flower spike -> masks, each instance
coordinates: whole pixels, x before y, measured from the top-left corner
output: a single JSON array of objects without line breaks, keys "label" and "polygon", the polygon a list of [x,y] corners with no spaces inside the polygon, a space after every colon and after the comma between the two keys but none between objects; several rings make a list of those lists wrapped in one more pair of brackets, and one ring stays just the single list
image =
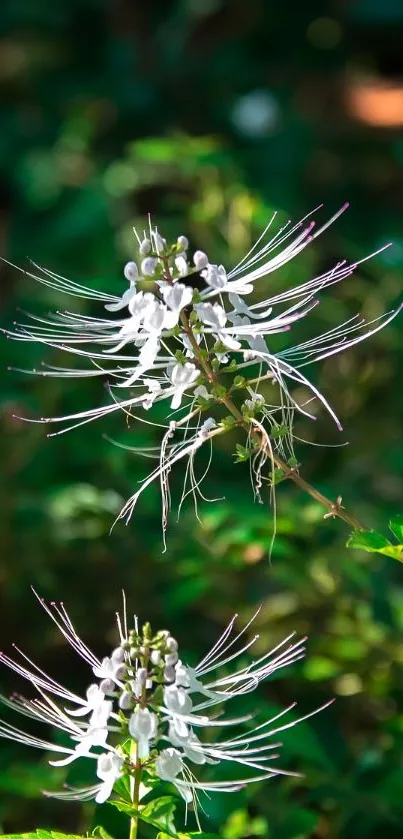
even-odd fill
[{"label": "flower spike", "polygon": [[[237,448],[237,460],[251,460],[252,487],[257,498],[263,481],[273,481],[261,473],[267,458],[281,469],[296,462],[294,450],[294,423],[297,415],[316,419],[299,395],[302,386],[309,395],[308,402],[316,402],[326,410],[339,430],[343,428],[327,397],[315,386],[303,368],[349,349],[384,328],[400,312],[400,306],[369,322],[358,315],[299,344],[290,339],[301,320],[320,304],[321,293],[349,277],[365,261],[385,249],[355,262],[340,261],[328,271],[280,293],[268,294],[270,275],[299,254],[348,208],[346,203],[320,227],[312,217],[315,210],[295,225],[285,224],[269,239],[274,217],[245,257],[231,270],[212,262],[201,249],[189,254],[189,241],[182,235],[170,246],[149,219],[149,232],[142,237],[136,233],[135,253],[122,272],[128,285],[121,295],[110,295],[71,281],[33,263],[34,270],[23,273],[61,293],[103,304],[106,313],[97,316],[65,311],[45,317],[30,316],[7,334],[15,340],[40,343],[74,356],[83,361],[83,369],[47,365],[35,373],[42,376],[83,377],[105,376],[111,403],[63,417],[47,417],[35,421],[63,425],[48,436],[57,435],[115,412],[151,425],[154,406],[163,401],[166,406],[166,417],[158,464],[124,506],[119,516],[128,522],[143,491],[154,481],[160,482],[162,497],[162,526],[164,542],[170,504],[169,480],[170,468],[180,460],[187,460],[182,500],[192,493],[197,514],[197,502],[208,467],[198,477],[194,466],[204,442],[211,446],[217,433],[229,433],[235,426],[246,434],[245,445]],[[276,349],[276,336],[285,332],[291,337],[284,349]]]}]

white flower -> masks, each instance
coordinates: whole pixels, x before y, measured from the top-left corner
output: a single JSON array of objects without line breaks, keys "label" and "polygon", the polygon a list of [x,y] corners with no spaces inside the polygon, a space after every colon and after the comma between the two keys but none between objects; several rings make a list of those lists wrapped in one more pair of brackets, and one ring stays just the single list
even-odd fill
[{"label": "white flower", "polygon": [[184,365],[176,364],[168,371],[169,378],[174,388],[174,395],[171,404],[171,408],[175,409],[179,407],[181,403],[183,395],[187,388],[192,386],[199,376],[199,371],[195,365],[190,362],[186,362]]},{"label": "white flower", "polygon": [[[170,504],[169,475],[174,463],[186,460],[182,501],[191,493],[197,511],[198,497],[207,500],[201,486],[209,468],[198,476],[195,464],[200,446],[210,442],[219,433],[230,433],[231,425],[222,418],[222,405],[244,435],[250,457],[253,491],[257,498],[263,481],[270,482],[270,476],[261,470],[272,456],[280,467],[294,457],[294,417],[317,418],[308,403],[315,401],[329,413],[339,430],[343,428],[328,399],[308,376],[305,367],[344,351],[379,331],[396,316],[401,306],[369,322],[357,315],[299,344],[292,338],[300,320],[319,304],[319,295],[350,276],[365,261],[339,262],[329,270],[276,294],[268,294],[268,275],[298,255],[346,209],[346,205],[318,229],[309,217],[293,225],[286,223],[270,238],[274,215],[256,243],[233,269],[211,262],[202,250],[188,255],[186,237],[180,236],[170,247],[155,228],[137,237],[137,261],[128,262],[124,273],[130,284],[120,297],[88,288],[34,265],[39,273],[24,272],[60,293],[103,304],[111,316],[65,311],[44,318],[35,316],[14,328],[8,335],[20,341],[41,343],[80,359],[84,368],[44,366],[36,374],[51,377],[105,377],[111,403],[61,417],[43,417],[36,422],[63,424],[57,434],[116,412],[153,424],[153,407],[166,400],[166,422],[161,422],[161,410],[155,420],[164,428],[160,445],[153,450],[127,447],[158,463],[122,508],[119,518],[130,519],[140,494],[153,482],[160,482],[162,501],[162,526],[164,538]],[[136,290],[137,274],[148,279],[148,292]],[[206,424],[205,405],[197,402],[198,395],[208,404],[209,418],[218,425]],[[289,335],[287,343],[275,344],[280,332]],[[259,420],[246,414],[254,408],[259,408]],[[198,271],[197,289],[191,285],[190,278]],[[256,389],[264,400],[253,404]],[[236,379],[241,379],[238,402]],[[168,409],[175,411],[174,427]],[[265,394],[264,385],[270,385],[270,394]],[[300,397],[305,389],[309,398]]]},{"label": "white flower", "polygon": [[101,679],[109,680],[119,685],[124,674],[125,670],[125,666],[121,661],[112,659],[114,657],[104,657],[99,665],[97,664],[93,669],[94,675]]},{"label": "white flower", "polygon": [[186,735],[182,736],[179,735],[176,727],[173,722],[169,722],[168,738],[174,747],[181,748],[186,758],[192,762],[201,765],[207,762],[214,762],[208,759],[203,752],[202,742],[192,730],[187,731]]},{"label": "white flower", "polygon": [[105,802],[111,795],[115,783],[121,776],[124,763],[124,758],[113,752],[108,752],[99,756],[97,763],[97,775],[102,782],[98,789],[95,799],[96,803],[100,804]]},{"label": "white flower", "polygon": [[208,417],[201,425],[198,431],[198,436],[202,438],[207,438],[212,430],[216,428],[217,424],[212,417]]},{"label": "white flower", "polygon": [[189,694],[183,688],[173,685],[164,688],[164,706],[170,719],[171,724],[178,735],[183,737],[188,734],[188,729],[187,722],[189,721],[193,704]]},{"label": "white flower", "polygon": [[[135,617],[133,630],[126,625],[126,606],[123,619],[117,616],[119,646],[100,662],[79,637],[63,605],[41,603],[73,648],[99,678],[115,676],[110,700],[103,698],[102,686],[89,685],[85,700],[72,693],[34,664],[21,652],[21,663],[1,654],[0,661],[27,680],[37,693],[37,698],[30,700],[17,695],[10,699],[0,696],[1,702],[24,717],[57,729],[69,740],[67,746],[42,740],[0,719],[0,737],[53,753],[52,766],[65,766],[79,759],[96,760],[96,774],[99,782],[90,787],[57,793],[55,797],[67,800],[95,800],[102,804],[112,795],[116,781],[124,776],[128,779],[127,789],[132,789],[135,778],[145,787],[155,776],[174,784],[186,802],[193,802],[197,813],[199,794],[216,791],[233,792],[243,786],[287,773],[272,762],[280,744],[275,740],[278,734],[296,725],[300,720],[294,719],[284,722],[283,717],[294,707],[285,708],[270,719],[256,719],[254,714],[228,716],[224,711],[230,700],[255,690],[262,680],[299,659],[303,654],[304,639],[295,641],[291,635],[273,649],[245,663],[245,655],[258,638],[249,636],[249,629],[257,613],[241,631],[234,632],[234,618],[209,652],[195,668],[191,668],[178,659],[178,643],[166,630],[153,633],[148,623],[141,630]],[[233,765],[229,779],[216,781],[196,777],[189,763],[202,771],[205,764]],[[161,688],[166,667],[171,667],[175,681],[163,688],[163,700],[161,705]],[[230,664],[238,659],[240,663],[231,674]],[[121,667],[120,680],[116,678],[115,667]],[[232,769],[239,766],[239,778]],[[227,734],[234,726],[236,735]],[[244,723],[247,730],[238,731]]]},{"label": "white flower", "polygon": [[148,708],[143,708],[137,707],[129,720],[129,733],[137,740],[138,746],[138,755],[141,760],[148,758],[149,754],[149,742],[154,739],[157,733],[158,725],[158,719],[155,713],[150,712]]},{"label": "white flower", "polygon": [[145,379],[144,377],[143,381],[144,385],[147,389],[147,391],[144,395],[142,401],[142,405],[145,410],[149,410],[152,406],[154,402],[157,397],[161,392],[161,386],[159,382],[152,379]]},{"label": "white flower", "polygon": [[[112,699],[106,700],[102,685],[92,684],[87,688],[85,700],[68,690],[33,664],[24,654],[20,653],[21,661],[12,659],[2,652],[0,662],[27,680],[39,696],[32,700],[17,695],[9,699],[0,695],[0,701],[10,709],[16,711],[33,720],[59,730],[70,739],[71,745],[59,745],[32,735],[0,719],[0,737],[8,739],[53,753],[56,757],[48,762],[55,767],[65,766],[80,758],[84,758],[97,761],[97,775],[103,782],[90,788],[67,793],[54,793],[57,798],[94,798],[100,803],[110,796],[114,783],[121,774],[124,758],[118,755],[109,741],[109,735],[116,737],[123,727]],[[125,653],[121,645],[111,652],[110,656],[99,661],[79,637],[63,605],[54,603],[49,605],[40,600],[42,606],[55,623],[71,646],[87,664],[92,672],[102,678],[107,674],[115,679],[113,687],[119,693],[118,680],[116,676],[117,667],[123,668],[120,675],[124,676]],[[118,615],[118,625],[121,641],[125,640],[122,630],[122,624]],[[62,700],[63,708],[58,705],[55,697]],[[89,719],[85,721],[80,718],[89,715]]]},{"label": "white flower", "polygon": [[112,312],[120,311],[128,306],[132,298],[136,292],[136,281],[138,278],[138,270],[136,262],[128,262],[124,269],[124,276],[129,282],[129,287],[123,294],[120,300],[113,303],[105,304],[105,309]]},{"label": "white flower", "polygon": [[87,700],[83,706],[77,709],[68,711],[70,716],[82,716],[94,711],[103,706],[105,699],[105,694],[101,687],[97,684],[91,684],[86,691]]},{"label": "white flower", "polygon": [[250,399],[246,399],[244,403],[246,407],[252,411],[263,407],[265,403],[265,400],[263,396],[257,393],[252,393]]},{"label": "white flower", "polygon": [[222,289],[226,286],[228,281],[227,274],[223,265],[215,265],[209,263],[206,268],[206,269],[201,272],[201,275],[205,280],[208,286],[217,289]]},{"label": "white flower", "polygon": [[199,385],[194,389],[193,393],[194,397],[199,397],[207,401],[212,398],[211,394],[208,392],[207,388],[203,385]]},{"label": "white flower", "polygon": [[184,255],[180,255],[175,258],[175,266],[181,278],[185,278],[189,273],[189,266],[185,256]]},{"label": "white flower", "polygon": [[165,303],[172,312],[178,313],[185,307],[189,305],[192,299],[193,291],[192,287],[184,285],[178,282],[171,286],[166,286],[161,289],[161,292]]},{"label": "white flower", "polygon": [[228,334],[224,330],[227,320],[227,315],[223,307],[217,303],[213,304],[209,303],[202,303],[194,305],[195,310],[199,316],[202,323],[211,328],[210,330],[205,330],[205,333],[209,331],[228,348],[232,350],[236,350],[240,349],[241,345],[240,341],[235,340]]},{"label": "white flower", "polygon": [[185,765],[178,751],[172,748],[168,748],[161,752],[157,758],[155,766],[156,773],[162,780],[170,782],[174,784],[183,798],[188,803],[192,802],[193,798],[191,786],[184,781],[178,782],[177,777],[185,772]]},{"label": "white flower", "polygon": [[205,325],[213,327],[217,333],[226,325],[227,317],[225,310],[221,305],[217,303],[214,304],[208,303],[195,304],[195,309],[200,319]]}]

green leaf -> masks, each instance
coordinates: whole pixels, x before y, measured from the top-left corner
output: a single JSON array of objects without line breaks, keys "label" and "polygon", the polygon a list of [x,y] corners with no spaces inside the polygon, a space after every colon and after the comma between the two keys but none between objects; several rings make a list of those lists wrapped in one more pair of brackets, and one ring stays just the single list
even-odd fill
[{"label": "green leaf", "polygon": [[[192,832],[188,833],[180,833],[176,834],[178,839],[220,839],[220,837],[216,834],[200,832]],[[157,834],[156,839],[170,839],[170,835],[165,833],[161,832]]]},{"label": "green leaf", "polygon": [[270,486],[271,485],[272,486],[276,485],[282,481],[285,477],[284,471],[280,468],[276,467],[273,471],[269,473]]},{"label": "green leaf", "polygon": [[403,562],[403,544],[393,545],[388,539],[378,532],[373,530],[367,531],[363,531],[355,530],[350,536],[346,544],[347,547],[360,549],[369,552],[379,553],[393,558]]},{"label": "green leaf", "polygon": [[97,838],[95,839],[113,839],[113,837],[101,826],[97,826],[93,829],[92,836]]},{"label": "green leaf", "polygon": [[136,811],[135,807],[131,804],[119,799],[108,799],[107,803],[115,807],[119,811],[124,813],[130,816],[135,815]]},{"label": "green leaf", "polygon": [[139,807],[139,818],[157,828],[164,833],[171,837],[178,837],[174,822],[174,816],[176,805],[176,800],[171,796],[163,796]]},{"label": "green leaf", "polygon": [[[74,834],[66,834],[59,832],[42,829],[38,829],[34,832],[30,832],[21,834],[2,834],[2,839],[82,839],[81,836]],[[102,838],[105,839],[109,835],[104,831],[105,836]]]},{"label": "green leaf", "polygon": [[393,534],[399,542],[400,544],[403,543],[403,515],[397,515],[389,522],[389,527]]},{"label": "green leaf", "polygon": [[234,456],[236,463],[244,462],[250,459],[251,454],[251,450],[245,447],[238,443],[236,445],[236,452]]}]

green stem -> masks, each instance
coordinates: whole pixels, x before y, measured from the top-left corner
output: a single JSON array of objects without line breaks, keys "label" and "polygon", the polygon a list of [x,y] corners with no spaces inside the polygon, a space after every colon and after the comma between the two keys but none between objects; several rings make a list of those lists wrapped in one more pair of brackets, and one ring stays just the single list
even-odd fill
[{"label": "green stem", "polygon": [[141,779],[141,762],[138,758],[137,753],[137,748],[136,743],[132,741],[130,752],[130,758],[135,766],[134,776],[131,780],[131,800],[136,813],[130,818],[130,826],[129,839],[137,839],[138,825],[138,816],[137,814],[139,802],[139,795]]}]

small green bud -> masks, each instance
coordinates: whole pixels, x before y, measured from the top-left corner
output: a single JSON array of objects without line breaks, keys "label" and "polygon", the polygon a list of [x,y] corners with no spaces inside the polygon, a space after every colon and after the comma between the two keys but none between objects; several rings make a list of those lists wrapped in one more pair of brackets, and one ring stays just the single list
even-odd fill
[{"label": "small green bud", "polygon": [[220,421],[219,425],[227,430],[230,430],[235,427],[236,423],[236,422],[235,418],[231,415],[227,415]]},{"label": "small green bud", "polygon": [[224,354],[228,352],[228,350],[221,341],[216,341],[212,349],[213,352],[216,353],[220,354]]},{"label": "small green bud", "polygon": [[279,483],[283,480],[285,476],[284,471],[280,468],[276,468],[271,472],[269,474],[269,478],[271,486],[277,485]]},{"label": "small green bud", "polygon": [[236,463],[248,461],[252,453],[250,449],[245,447],[240,444],[236,444],[236,451],[234,455]]},{"label": "small green bud", "polygon": [[242,405],[241,410],[242,415],[245,421],[249,422],[254,419],[255,415],[254,411],[244,405]]},{"label": "small green bud", "polygon": [[151,640],[152,636],[151,626],[149,622],[146,622],[143,626],[143,637],[145,641],[147,641]]},{"label": "small green bud", "polygon": [[207,410],[210,406],[210,404],[209,400],[202,398],[204,397],[198,396],[196,401],[196,405],[202,410]]},{"label": "small green bud", "polygon": [[242,376],[239,375],[234,378],[233,386],[237,388],[245,388],[247,384],[247,383],[246,379]]},{"label": "small green bud", "polygon": [[227,391],[225,387],[221,385],[217,385],[212,388],[212,394],[218,399],[224,399],[227,395]]},{"label": "small green bud", "polygon": [[289,429],[284,425],[279,425],[271,429],[271,436],[275,439],[282,438],[286,436],[288,432]]}]

